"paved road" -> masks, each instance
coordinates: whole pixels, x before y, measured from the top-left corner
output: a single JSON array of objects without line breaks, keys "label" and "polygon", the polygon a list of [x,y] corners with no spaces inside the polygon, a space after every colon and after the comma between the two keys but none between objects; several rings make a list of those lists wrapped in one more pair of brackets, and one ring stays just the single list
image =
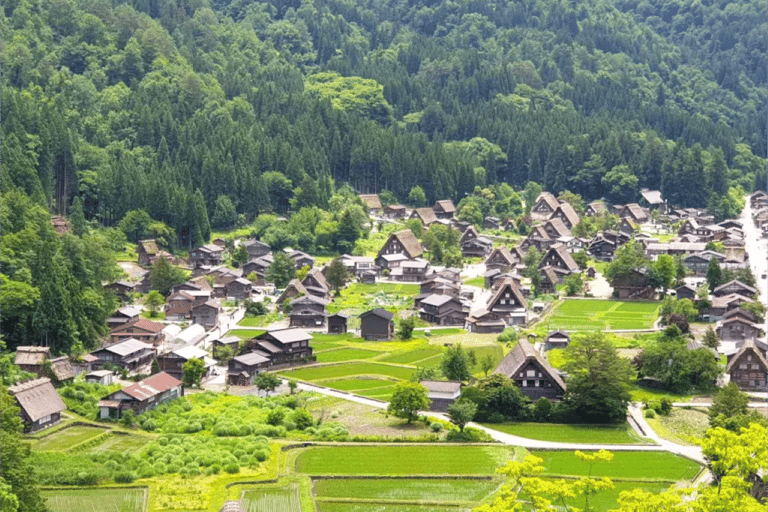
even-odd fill
[{"label": "paved road", "polygon": [[[630,414],[633,420],[639,425],[645,436],[656,444],[642,444],[634,445],[565,443],[530,439],[505,433],[472,422],[468,425],[484,431],[495,440],[504,444],[528,448],[547,449],[582,450],[637,451],[665,451],[681,455],[704,465],[704,460],[700,448],[684,446],[659,438],[645,421],[641,409],[633,405],[630,409]],[[347,400],[380,409],[385,409],[388,403],[305,383],[298,383],[298,389],[306,391],[311,391]],[[431,412],[425,412],[427,415],[449,421],[448,417],[444,414]]]},{"label": "paved road", "polygon": [[[746,205],[739,219],[743,224],[745,239],[745,248],[750,257],[749,259],[752,270],[757,282],[756,288],[758,288],[760,301],[764,304],[768,304],[768,280],[762,278],[762,276],[768,273],[768,239],[761,238],[761,234],[755,225],[752,218],[752,210],[748,195],[746,201]],[[768,322],[768,315],[766,319]]]}]

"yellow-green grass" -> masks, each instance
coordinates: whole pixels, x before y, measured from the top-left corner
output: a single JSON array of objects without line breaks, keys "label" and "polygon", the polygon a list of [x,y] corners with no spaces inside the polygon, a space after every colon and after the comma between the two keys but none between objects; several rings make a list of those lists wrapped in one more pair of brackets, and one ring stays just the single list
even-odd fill
[{"label": "yellow-green grass", "polygon": [[460,333],[467,332],[463,328],[455,327],[446,327],[442,328],[430,328],[429,331],[431,337],[438,337],[452,335]]},{"label": "yellow-green grass", "polygon": [[413,306],[413,298],[421,291],[418,284],[389,283],[365,284],[359,283],[353,283],[334,299],[332,303],[328,305],[328,312],[333,313],[343,311],[355,315],[372,308],[382,308],[393,310]]},{"label": "yellow-green grass", "polygon": [[147,437],[135,435],[111,435],[103,442],[87,450],[91,453],[111,452],[137,454],[151,439]]},{"label": "yellow-green grass", "polygon": [[322,343],[329,342],[333,342],[350,341],[354,340],[354,334],[349,332],[348,333],[336,334],[314,333],[312,334],[313,338],[313,343],[322,342]]},{"label": "yellow-green grass", "polygon": [[166,316],[165,312],[158,311],[153,314],[151,311],[145,310],[140,313],[141,317],[149,319],[156,321],[165,320]]},{"label": "yellow-green grass", "polygon": [[403,352],[399,352],[388,355],[380,359],[382,361],[403,364],[408,364],[416,366],[420,366],[418,362],[440,354],[444,351],[440,348],[434,347],[427,347]]},{"label": "yellow-green grass", "polygon": [[259,316],[251,317],[245,317],[236,325],[243,327],[258,327],[262,325],[264,315]]},{"label": "yellow-green grass", "polygon": [[338,348],[346,346],[342,343],[330,342],[316,342],[314,339],[310,341],[310,345],[313,349],[315,353],[317,353]]},{"label": "yellow-green grass", "polygon": [[688,402],[696,395],[688,394],[686,395],[673,393],[666,390],[658,389],[651,389],[639,386],[636,383],[637,379],[634,376],[631,380],[630,392],[633,402],[645,402],[655,400],[659,400],[664,397],[668,398],[673,402]]},{"label": "yellow-green grass", "polygon": [[298,454],[295,463],[295,471],[312,475],[460,475],[494,474],[496,468],[505,462],[512,454],[510,448],[499,446],[456,445],[369,445],[367,446],[322,446],[310,448]]},{"label": "yellow-green grass", "polygon": [[279,511],[282,512],[301,512],[301,506],[300,487],[298,483],[294,483],[283,488],[270,486],[259,489],[251,489],[244,491],[241,502],[242,508],[245,512]]},{"label": "yellow-green grass", "polygon": [[368,389],[357,391],[354,393],[370,398],[380,400],[386,402],[390,401],[393,393],[395,389],[395,385],[391,385],[389,386],[371,389]]},{"label": "yellow-green grass", "polygon": [[339,348],[337,349],[324,351],[317,354],[317,362],[336,362],[349,361],[372,358],[380,354],[381,352],[362,349],[352,348]]},{"label": "yellow-green grass", "polygon": [[253,338],[262,334],[267,331],[263,329],[234,329],[227,332],[225,336],[236,336],[243,340],[247,340]]},{"label": "yellow-green grass", "polygon": [[709,416],[704,412],[691,409],[679,409],[675,408],[668,416],[658,415],[653,418],[645,418],[650,426],[661,438],[669,440],[682,445],[696,445],[696,441],[703,439],[705,433],[709,426]]},{"label": "yellow-green grass", "polygon": [[471,286],[475,286],[480,288],[484,288],[485,286],[485,279],[482,275],[478,277],[472,278],[465,281],[464,280],[464,284]]},{"label": "yellow-green grass", "polygon": [[489,480],[451,479],[447,480],[435,479],[324,479],[313,480],[313,488],[315,496],[322,498],[349,498],[377,500],[476,502],[481,500],[495,490],[499,485],[499,481]]},{"label": "yellow-green grass", "polygon": [[145,511],[146,490],[133,488],[119,489],[68,489],[44,490],[41,494],[46,499],[46,503],[51,512],[141,512]]},{"label": "yellow-green grass", "polygon": [[[670,483],[661,483],[637,481],[622,482],[614,482],[613,489],[602,491],[596,495],[590,497],[590,503],[591,510],[600,511],[607,511],[616,508],[618,504],[618,499],[621,492],[635,489],[639,489],[645,492],[659,494],[670,487]],[[585,504],[584,497],[566,499],[566,503],[571,507],[583,509]],[[520,499],[527,499],[526,492],[521,492]]]},{"label": "yellow-green grass", "polygon": [[392,386],[393,382],[389,380],[373,379],[339,379],[341,380],[324,381],[322,385],[335,389],[354,392]]},{"label": "yellow-green grass", "polygon": [[484,424],[486,427],[517,436],[532,439],[563,442],[578,443],[627,444],[642,444],[646,442],[627,424],[619,425],[585,425],[538,423],[514,423]]},{"label": "yellow-green grass", "polygon": [[[595,463],[592,468],[592,476],[602,476],[629,479],[647,479],[671,481],[691,480],[701,468],[698,464],[688,459],[667,452],[633,451],[616,451],[612,461]],[[572,451],[531,451],[533,455],[544,459],[545,474],[570,475],[581,476],[589,474],[589,464],[578,459]],[[600,442],[599,438],[594,442]]]},{"label": "yellow-green grass", "polygon": [[597,330],[608,329],[617,330],[648,329],[652,327],[658,313],[659,302],[629,302],[606,300],[588,300],[566,300],[556,307],[552,315],[545,320],[550,327],[571,330]]},{"label": "yellow-green grass", "polygon": [[317,508],[318,512],[454,512],[460,510],[458,507],[445,505],[446,506],[401,504],[396,505],[371,503],[366,502],[360,503],[328,502],[317,502]]},{"label": "yellow-green grass", "polygon": [[71,426],[54,433],[33,443],[33,449],[40,451],[55,451],[64,450],[78,444],[89,440],[106,432],[106,429],[95,427],[75,426]]},{"label": "yellow-green grass", "polygon": [[315,381],[353,376],[377,376],[392,377],[402,380],[408,380],[413,373],[415,369],[406,367],[374,363],[364,363],[353,362],[322,366],[316,366],[280,372],[284,376],[290,378],[295,378],[308,381]]}]

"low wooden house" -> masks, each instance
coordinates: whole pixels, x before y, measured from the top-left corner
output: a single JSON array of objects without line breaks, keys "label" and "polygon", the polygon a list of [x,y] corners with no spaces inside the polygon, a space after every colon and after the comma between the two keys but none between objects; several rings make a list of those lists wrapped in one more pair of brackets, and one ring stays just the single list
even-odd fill
[{"label": "low wooden house", "polygon": [[113,329],[110,333],[111,340],[116,343],[126,339],[134,339],[155,345],[159,345],[164,339],[163,330],[165,326],[162,323],[151,321],[145,318],[141,318],[136,321],[126,325]]},{"label": "low wooden house", "polygon": [[566,348],[570,343],[570,336],[564,331],[560,330],[556,330],[548,333],[544,341],[545,346],[547,350],[558,348]]},{"label": "low wooden house", "polygon": [[655,298],[655,291],[654,287],[650,286],[647,274],[643,270],[636,269],[628,273],[617,277],[611,282],[614,292],[619,299],[651,300]]},{"label": "low wooden house", "polygon": [[[544,233],[539,233],[538,235],[543,238],[557,239],[563,237],[567,237],[571,236],[571,231],[560,218],[552,218],[542,225],[539,229],[543,229]],[[528,236],[538,236],[533,230]]]},{"label": "low wooden house", "polygon": [[225,290],[226,296],[239,300],[249,299],[252,294],[252,283],[248,280],[242,277],[240,277],[228,282],[225,286]]},{"label": "low wooden house", "polygon": [[253,273],[258,277],[264,279],[266,276],[267,270],[274,261],[272,254],[269,254],[253,259],[241,266],[242,271],[244,276],[247,276]]},{"label": "low wooden house", "polygon": [[113,381],[114,372],[107,370],[98,370],[87,373],[85,376],[85,381],[88,383],[94,383],[106,386],[111,385]]},{"label": "low wooden house", "polygon": [[250,239],[243,242],[242,243],[248,253],[249,260],[256,259],[267,255],[271,253],[271,247],[268,245],[258,240]]},{"label": "low wooden house", "polygon": [[114,329],[134,322],[139,320],[142,309],[136,306],[125,306],[114,312],[111,317],[107,319],[107,327],[110,329]]},{"label": "low wooden house", "polygon": [[438,200],[433,207],[433,210],[437,218],[442,219],[452,219],[456,211],[456,207],[451,199],[446,200]]},{"label": "low wooden house", "polygon": [[335,313],[327,317],[328,334],[341,334],[347,332],[348,315],[341,313]]},{"label": "low wooden house", "polygon": [[420,301],[419,317],[428,322],[439,325],[464,325],[467,317],[467,313],[458,299],[449,295],[437,294],[433,294]]},{"label": "low wooden house", "polygon": [[492,270],[496,269],[502,272],[507,272],[514,268],[520,260],[506,247],[499,247],[494,249],[485,261],[486,269],[488,270]]},{"label": "low wooden house", "polygon": [[483,228],[489,230],[496,230],[500,229],[501,224],[501,220],[499,218],[491,216],[486,216],[483,221]]},{"label": "low wooden house", "polygon": [[389,269],[393,266],[397,266],[400,264],[392,265],[391,260],[386,256],[400,255],[406,260],[418,258],[423,254],[424,250],[420,243],[411,230],[407,229],[392,233],[388,239],[379,251],[376,257],[375,264],[382,269]]},{"label": "low wooden house", "polygon": [[504,279],[496,290],[487,303],[486,309],[491,312],[495,313],[509,325],[513,325],[524,324],[527,320],[527,301],[522,295],[516,283],[511,279]]},{"label": "low wooden house", "polygon": [[177,321],[191,318],[192,309],[196,302],[194,297],[186,291],[181,290],[169,295],[165,306],[166,320],[171,321]]},{"label": "low wooden house", "polygon": [[128,281],[121,280],[116,282],[105,285],[104,288],[110,290],[114,293],[116,297],[122,301],[128,301],[130,297],[136,290],[136,284]]},{"label": "low wooden house", "polygon": [[533,401],[543,398],[554,400],[561,399],[566,391],[566,385],[556,369],[554,369],[544,357],[540,355],[526,339],[520,339],[518,343],[502,361],[494,371],[494,373],[503,375],[511,379],[519,386],[522,393]]},{"label": "low wooden house", "polygon": [[711,260],[716,259],[721,263],[723,263],[725,259],[725,255],[714,251],[704,251],[691,254],[685,257],[683,261],[684,265],[691,273],[694,277],[705,277]]},{"label": "low wooden house", "polygon": [[164,372],[160,372],[143,380],[130,385],[103,398],[98,404],[100,410],[99,419],[119,419],[126,410],[130,409],[136,414],[140,414],[156,407],[161,404],[175,399],[184,395],[184,388],[181,381]]},{"label": "low wooden house", "polygon": [[665,204],[660,190],[654,190],[642,189],[641,191],[642,201],[642,206],[650,208],[651,210],[658,209],[661,211],[665,211]]},{"label": "low wooden house", "polygon": [[221,338],[216,339],[211,342],[211,348],[212,354],[214,358],[221,358],[220,350],[226,347],[232,350],[232,354],[237,354],[240,343],[240,338],[236,336],[226,336]]},{"label": "low wooden house", "polygon": [[414,260],[404,261],[390,271],[389,280],[404,282],[421,282],[428,278],[428,277],[433,271],[429,262],[421,258],[418,258]]},{"label": "low wooden house", "polygon": [[428,227],[439,220],[432,208],[426,207],[424,208],[415,208],[410,215],[410,219],[417,219],[422,222],[424,227]]},{"label": "low wooden house", "polygon": [[558,200],[550,192],[543,192],[537,197],[536,201],[532,207],[531,212],[532,216],[541,219],[549,218],[554,212],[560,204]]},{"label": "low wooden house", "polygon": [[737,353],[730,357],[727,365],[726,372],[730,375],[730,380],[738,385],[740,389],[748,391],[759,391],[764,392],[766,388],[766,376],[768,372],[768,363],[763,353],[757,349],[754,340],[746,340]]},{"label": "low wooden house", "polygon": [[193,358],[203,360],[205,367],[204,379],[211,374],[216,363],[208,354],[205,350],[195,346],[186,346],[163,354],[158,355],[156,359],[159,365],[160,369],[173,377],[181,380],[183,376],[183,365]]},{"label": "low wooden house", "polygon": [[485,309],[481,309],[474,312],[467,317],[465,328],[470,332],[477,333],[499,333],[503,332],[507,325],[503,318],[501,313],[492,312]]},{"label": "low wooden house", "polygon": [[713,295],[716,297],[726,296],[732,294],[737,294],[751,300],[757,295],[758,291],[754,288],[743,283],[737,280],[733,280],[717,287],[713,291]]},{"label": "low wooden house", "polygon": [[726,296],[714,297],[712,300],[708,313],[710,321],[715,321],[724,317],[727,312],[737,308],[743,303],[753,302],[741,295],[735,294],[731,294]]},{"label": "low wooden house", "polygon": [[550,219],[560,219],[569,230],[573,229],[580,221],[579,215],[576,212],[570,203],[565,202],[561,202],[556,208],[550,217]]},{"label": "low wooden house", "polygon": [[309,343],[312,338],[311,335],[302,329],[292,328],[286,329],[277,329],[268,331],[254,338],[258,350],[268,354],[272,365],[278,365],[294,363],[309,359],[313,354],[313,350]]},{"label": "low wooden house", "polygon": [[260,351],[256,351],[234,357],[228,362],[227,381],[229,385],[247,386],[252,384],[259,371],[267,369],[272,364],[267,354]]},{"label": "low wooden house", "polygon": [[560,269],[568,273],[576,273],[580,272],[580,268],[566,248],[563,244],[554,244],[547,252],[539,265],[539,268],[550,266]]},{"label": "low wooden house", "polygon": [[597,201],[590,203],[586,206],[585,215],[592,217],[607,214],[608,212],[607,208],[606,208],[604,203]]},{"label": "low wooden house", "polygon": [[41,375],[46,361],[51,358],[50,347],[28,346],[18,346],[16,349],[14,363],[22,369],[27,372],[33,373],[39,376]]},{"label": "low wooden house", "polygon": [[405,206],[398,204],[392,204],[394,205],[389,205],[384,208],[384,215],[389,218],[397,219],[406,218],[407,210]]},{"label": "low wooden house", "polygon": [[294,262],[296,269],[300,269],[304,267],[313,268],[315,262],[315,258],[302,251],[295,250],[288,253],[289,256]]},{"label": "low wooden house", "polygon": [[54,358],[49,361],[49,367],[50,369],[49,374],[56,382],[61,383],[73,380],[76,376],[75,371],[70,361],[68,356],[59,356],[61,357]]},{"label": "low wooden house", "polygon": [[684,299],[695,300],[697,296],[697,289],[690,285],[686,284],[679,287],[675,290],[675,294],[677,299]]},{"label": "low wooden house", "polygon": [[427,389],[430,402],[429,410],[437,412],[447,412],[449,407],[458,399],[461,393],[462,383],[457,381],[432,381],[426,380],[419,383]]},{"label": "low wooden house", "polygon": [[34,432],[52,426],[60,421],[62,411],[66,410],[66,406],[54,388],[49,378],[42,377],[7,387],[9,394],[13,396],[18,404],[25,431]]},{"label": "low wooden house", "polygon": [[112,345],[93,351],[91,354],[99,359],[94,365],[100,369],[107,363],[112,365],[121,367],[130,370],[136,370],[146,365],[149,365],[156,355],[156,349],[151,345],[133,338],[129,338]]},{"label": "low wooden house", "polygon": [[748,319],[741,316],[730,316],[719,322],[716,328],[716,332],[719,338],[723,341],[741,341],[747,339],[758,338],[762,336],[763,332],[759,325]]},{"label": "low wooden house", "polygon": [[475,238],[471,238],[460,244],[462,256],[466,258],[473,257],[485,258],[493,251],[493,242],[489,239],[483,236],[480,236]]},{"label": "low wooden house", "polygon": [[308,294],[325,299],[329,297],[331,287],[321,269],[317,268],[312,268],[307,274],[301,282]]},{"label": "low wooden house", "polygon": [[204,303],[196,305],[192,308],[191,314],[193,323],[203,326],[207,330],[215,328],[218,324],[222,308],[220,302],[214,299],[212,299]]},{"label": "low wooden house", "polygon": [[330,302],[326,299],[312,295],[306,295],[294,299],[290,302],[289,323],[289,327],[308,328],[318,328],[325,325],[326,317],[326,306]]},{"label": "low wooden house", "polygon": [[378,194],[361,194],[359,197],[362,202],[371,214],[376,215],[382,212],[382,204]]},{"label": "low wooden house", "polygon": [[277,306],[282,308],[286,300],[290,301],[291,300],[296,297],[307,295],[309,294],[303,284],[297,279],[292,279],[288,284],[276,301]]},{"label": "low wooden house", "polygon": [[631,220],[637,224],[641,224],[649,221],[649,217],[648,213],[637,203],[631,203],[624,206],[619,213],[619,217],[623,218],[627,218]]},{"label": "low wooden house", "polygon": [[514,219],[510,218],[505,220],[504,220],[502,224],[502,229],[506,231],[517,231],[517,225]]},{"label": "low wooden house", "polygon": [[208,244],[195,248],[189,252],[189,264],[194,267],[197,266],[215,266],[223,264],[224,248],[214,244]]},{"label": "low wooden house", "polygon": [[369,341],[387,341],[393,339],[394,335],[394,328],[393,313],[383,309],[378,308],[365,312],[360,315],[361,325],[361,337]]}]

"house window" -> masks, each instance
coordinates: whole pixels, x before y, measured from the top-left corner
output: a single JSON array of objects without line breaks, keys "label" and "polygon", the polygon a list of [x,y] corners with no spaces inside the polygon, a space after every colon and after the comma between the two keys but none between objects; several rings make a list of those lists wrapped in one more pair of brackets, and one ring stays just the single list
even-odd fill
[{"label": "house window", "polygon": [[538,381],[532,380],[527,380],[527,387],[536,387],[538,383]]},{"label": "house window", "polygon": [[40,424],[44,424],[50,422],[51,418],[51,415],[47,415],[39,419],[38,422]]},{"label": "house window", "polygon": [[536,371],[534,370],[527,370],[527,377],[532,377],[536,376]]},{"label": "house window", "polygon": [[739,367],[739,369],[747,369],[747,364],[740,364]]}]

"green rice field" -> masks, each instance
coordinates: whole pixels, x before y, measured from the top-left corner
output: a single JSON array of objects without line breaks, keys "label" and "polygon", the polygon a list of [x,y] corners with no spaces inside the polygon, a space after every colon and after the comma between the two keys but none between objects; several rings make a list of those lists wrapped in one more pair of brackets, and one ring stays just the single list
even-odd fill
[{"label": "green rice field", "polygon": [[394,383],[388,380],[374,379],[342,379],[340,380],[323,382],[323,385],[335,389],[346,391],[353,391],[366,390],[390,386]]},{"label": "green rice field", "polygon": [[96,489],[74,490],[58,490],[42,491],[42,495],[46,499],[47,505],[51,512],[143,512],[146,505],[146,491],[142,489]]},{"label": "green rice field", "polygon": [[314,495],[318,497],[369,499],[373,501],[381,500],[472,502],[479,501],[491,493],[500,485],[498,481],[490,480],[449,480],[437,479],[433,480],[393,479],[315,479],[313,483]]},{"label": "green rice field", "polygon": [[[590,498],[590,506],[596,511],[608,511],[618,506],[618,499],[621,492],[636,489],[651,493],[660,493],[670,487],[670,484],[645,482],[614,482],[614,488],[600,492]],[[584,496],[577,498],[572,498],[566,501],[569,507],[584,508]],[[524,492],[519,496],[524,499],[526,496]]]},{"label": "green rice field", "polygon": [[566,300],[560,304],[546,321],[550,329],[581,330],[628,330],[651,329],[657,316],[659,307],[659,302],[627,302],[607,300]]},{"label": "green rice field", "polygon": [[315,447],[299,453],[296,459],[295,466],[297,472],[315,475],[456,475],[494,474],[496,468],[505,462],[512,454],[509,448],[499,446],[419,445],[388,446],[375,445],[371,446],[327,446]]},{"label": "green rice field", "polygon": [[[623,452],[614,452],[614,459],[609,462],[598,462],[593,465],[592,476],[604,476],[616,478],[635,479],[649,479],[673,481],[692,479],[701,468],[698,464],[688,459],[666,452],[639,452],[635,451]],[[572,451],[531,451],[533,455],[544,459],[545,474],[569,475],[586,476],[589,471],[589,464],[578,459]]]},{"label": "green rice field", "polygon": [[287,487],[280,488],[274,487],[266,487],[262,489],[251,489],[244,491],[241,501],[242,509],[247,512],[277,511],[284,512],[301,512],[301,505],[300,488],[299,484],[292,484]]},{"label": "green rice field", "polygon": [[354,503],[332,502],[317,502],[317,508],[318,512],[450,512],[464,510],[456,507],[427,505],[406,505],[400,504],[394,505],[390,505],[370,503]]},{"label": "green rice field", "polygon": [[628,424],[620,425],[584,425],[539,423],[530,422],[526,423],[513,423],[483,424],[488,428],[525,438],[541,440],[575,443],[592,443],[598,440],[602,444],[641,444],[645,442]]},{"label": "green rice field", "polygon": [[86,441],[104,433],[106,430],[102,428],[82,426],[71,426],[58,431],[48,436],[41,439],[34,444],[34,449],[40,451],[55,451],[64,450],[78,444]]},{"label": "green rice field", "polygon": [[243,340],[247,340],[253,338],[262,334],[267,331],[264,329],[234,329],[227,332],[225,336],[236,336]]},{"label": "green rice field", "polygon": [[380,354],[381,352],[363,349],[351,348],[341,348],[317,353],[317,362],[339,362],[371,358]]},{"label": "green rice field", "polygon": [[441,354],[442,350],[435,347],[430,347],[428,348],[417,349],[404,352],[394,353],[380,359],[382,361],[401,364],[405,364],[418,365],[417,362]]},{"label": "green rice field", "polygon": [[108,437],[105,441],[87,450],[92,453],[110,452],[129,453],[136,453],[144,447],[150,440],[149,438],[140,436],[126,435],[113,435]]},{"label": "green rice field", "polygon": [[361,363],[352,363],[304,368],[280,372],[285,378],[295,378],[310,381],[316,381],[324,379],[331,379],[359,375],[378,375],[388,377],[392,377],[401,380],[408,380],[415,369],[405,367],[374,363]]}]

